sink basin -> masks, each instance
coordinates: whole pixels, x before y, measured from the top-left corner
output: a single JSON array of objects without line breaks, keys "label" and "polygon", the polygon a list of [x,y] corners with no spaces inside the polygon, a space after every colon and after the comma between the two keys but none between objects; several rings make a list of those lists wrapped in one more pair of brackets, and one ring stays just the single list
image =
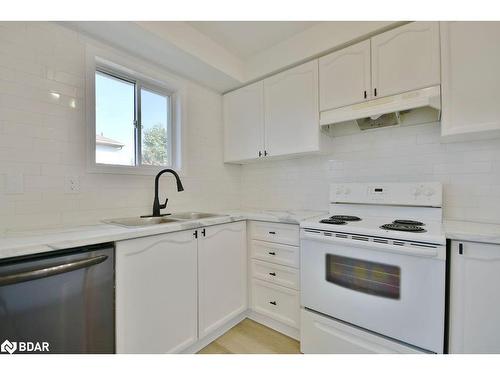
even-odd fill
[{"label": "sink basin", "polygon": [[174,213],[169,216],[173,219],[180,220],[193,220],[209,218],[226,216],[228,215],[216,214],[212,213],[192,212],[185,212],[181,213]]},{"label": "sink basin", "polygon": [[129,227],[134,227],[147,226],[170,223],[177,222],[180,220],[165,216],[163,217],[143,217],[145,218],[140,217],[124,218],[113,219],[104,221],[105,222],[111,224],[119,225]]},{"label": "sink basin", "polygon": [[215,214],[211,213],[191,212],[185,212],[181,213],[177,213],[166,216],[160,217],[140,217],[122,218],[106,220],[103,222],[110,224],[118,225],[128,227],[134,227],[149,226],[170,223],[209,218],[226,216],[227,215]]}]

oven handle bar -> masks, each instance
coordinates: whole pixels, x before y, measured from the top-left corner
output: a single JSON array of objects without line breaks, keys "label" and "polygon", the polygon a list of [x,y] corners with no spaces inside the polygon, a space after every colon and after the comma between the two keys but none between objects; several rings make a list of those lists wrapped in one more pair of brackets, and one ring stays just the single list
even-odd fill
[{"label": "oven handle bar", "polygon": [[[365,249],[382,251],[411,256],[430,258],[436,258],[445,259],[444,246],[437,245],[437,248],[419,248],[382,244],[374,242],[368,242],[349,239],[344,239],[332,236],[326,236],[319,233],[317,234],[309,233],[302,229],[301,238],[329,243],[336,243],[352,247],[360,247]],[[441,247],[444,251],[439,251]]]}]

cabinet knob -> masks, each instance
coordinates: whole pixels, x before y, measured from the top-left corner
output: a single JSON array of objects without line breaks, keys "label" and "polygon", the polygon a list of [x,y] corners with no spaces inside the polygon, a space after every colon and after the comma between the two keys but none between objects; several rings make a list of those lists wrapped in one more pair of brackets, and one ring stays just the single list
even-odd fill
[{"label": "cabinet knob", "polygon": [[276,273],[274,272],[270,272],[269,275],[274,276],[276,276]]},{"label": "cabinet knob", "polygon": [[367,97],[367,92],[365,89],[364,94],[364,99],[368,98]]},{"label": "cabinet knob", "polygon": [[271,252],[271,251],[267,253],[270,255],[276,256],[275,255],[277,254],[275,252]]},{"label": "cabinet knob", "polygon": [[376,98],[377,94],[377,88],[375,88],[374,91],[374,95]]},{"label": "cabinet knob", "polygon": [[277,305],[277,302],[275,301],[270,301],[269,303],[275,306]]},{"label": "cabinet knob", "polygon": [[269,234],[275,235],[277,233],[274,231],[269,231]]},{"label": "cabinet knob", "polygon": [[460,255],[463,255],[463,245],[461,242],[459,245],[459,251],[458,251]]},{"label": "cabinet knob", "polygon": [[268,154],[268,153],[265,149],[264,151],[264,156],[267,156]]},{"label": "cabinet knob", "polygon": [[258,153],[259,158],[260,157],[262,156],[262,152],[260,150]]}]

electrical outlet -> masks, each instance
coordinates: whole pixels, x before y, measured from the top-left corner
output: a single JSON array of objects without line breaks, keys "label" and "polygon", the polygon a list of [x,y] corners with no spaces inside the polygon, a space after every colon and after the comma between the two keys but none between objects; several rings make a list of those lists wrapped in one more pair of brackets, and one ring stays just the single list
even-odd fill
[{"label": "electrical outlet", "polygon": [[79,176],[66,176],[65,187],[66,185],[66,192],[69,193],[79,193],[81,189],[80,178]]}]

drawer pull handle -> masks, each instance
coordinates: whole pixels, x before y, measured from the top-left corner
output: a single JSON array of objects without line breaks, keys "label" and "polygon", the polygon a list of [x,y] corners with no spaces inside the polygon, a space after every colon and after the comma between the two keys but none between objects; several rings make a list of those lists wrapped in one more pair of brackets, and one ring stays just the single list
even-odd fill
[{"label": "drawer pull handle", "polygon": [[271,255],[275,256],[277,254],[274,252],[268,252],[269,255]]},{"label": "drawer pull handle", "polygon": [[275,301],[270,301],[269,303],[275,306],[277,305],[277,302]]},{"label": "drawer pull handle", "polygon": [[276,273],[274,272],[270,272],[269,275],[274,276],[276,276]]},{"label": "drawer pull handle", "polygon": [[271,234],[275,235],[277,233],[274,231],[269,231],[269,234]]}]

